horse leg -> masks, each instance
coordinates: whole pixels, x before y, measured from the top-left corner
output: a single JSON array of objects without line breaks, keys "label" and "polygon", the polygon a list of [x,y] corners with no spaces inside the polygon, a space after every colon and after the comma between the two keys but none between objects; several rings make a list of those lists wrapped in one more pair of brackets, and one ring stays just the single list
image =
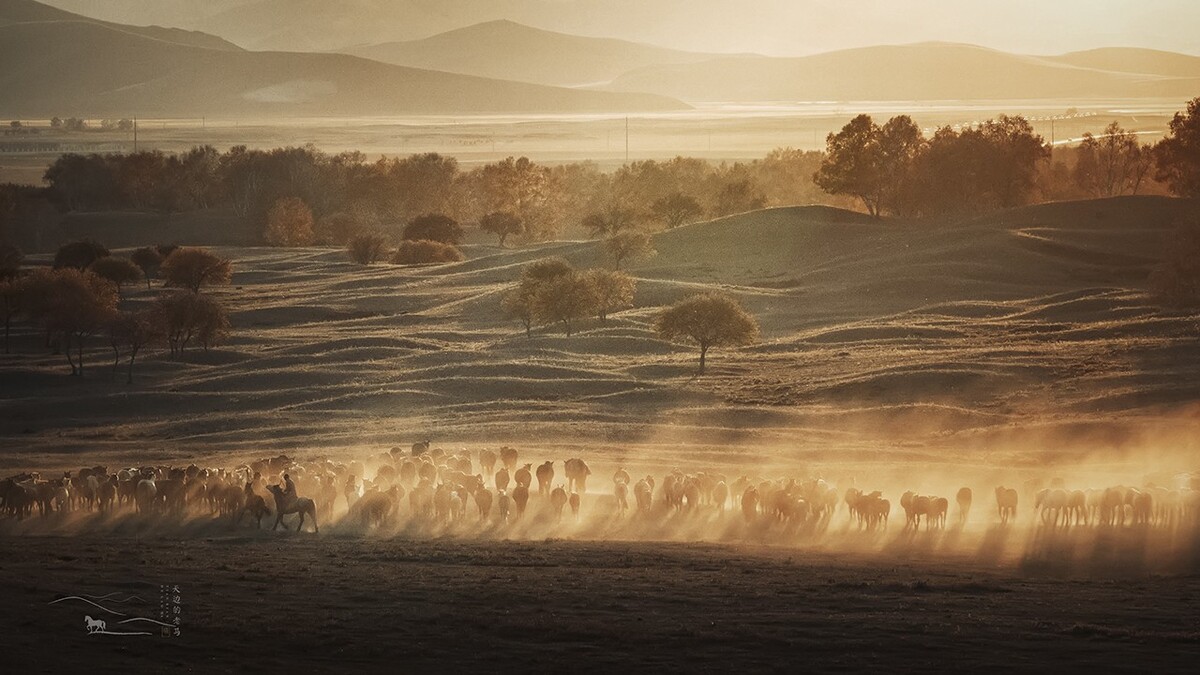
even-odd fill
[{"label": "horse leg", "polygon": [[299,532],[302,530],[305,519],[305,511],[301,510],[299,513],[300,519],[296,531]]}]

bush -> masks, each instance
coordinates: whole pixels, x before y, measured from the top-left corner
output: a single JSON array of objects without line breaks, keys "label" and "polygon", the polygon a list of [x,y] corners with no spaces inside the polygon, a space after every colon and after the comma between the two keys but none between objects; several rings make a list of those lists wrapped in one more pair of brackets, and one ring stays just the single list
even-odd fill
[{"label": "bush", "polygon": [[313,215],[307,204],[301,199],[294,197],[288,197],[277,200],[269,211],[267,217],[267,225],[264,235],[265,241],[270,245],[282,247],[310,246],[316,238],[313,229]]},{"label": "bush", "polygon": [[185,288],[197,294],[202,286],[227,285],[231,278],[231,262],[221,258],[206,249],[197,247],[180,247],[173,252],[163,261],[160,272],[166,286]]},{"label": "bush", "polygon": [[347,249],[351,260],[362,265],[369,265],[383,259],[386,253],[387,245],[387,240],[383,235],[376,233],[363,233],[355,236],[348,241]]},{"label": "bush", "polygon": [[456,245],[460,244],[464,235],[462,227],[454,219],[442,214],[427,214],[414,219],[404,228],[402,238],[406,240],[419,241],[430,241]]},{"label": "bush", "polygon": [[466,259],[456,246],[436,241],[424,240],[406,240],[401,242],[391,259],[391,263],[403,265],[456,262]]},{"label": "bush", "polygon": [[100,243],[90,239],[73,242],[61,246],[56,253],[53,264],[54,269],[73,268],[81,271],[87,268],[100,258],[107,257],[111,254],[108,249]]}]

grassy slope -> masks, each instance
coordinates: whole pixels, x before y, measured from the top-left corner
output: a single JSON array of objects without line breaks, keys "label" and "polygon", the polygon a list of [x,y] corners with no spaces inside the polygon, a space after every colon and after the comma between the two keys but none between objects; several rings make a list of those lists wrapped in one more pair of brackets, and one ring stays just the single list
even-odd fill
[{"label": "grassy slope", "polygon": [[[1180,423],[1173,412],[1199,398],[1194,321],[1153,309],[1143,291],[1145,278],[1187,201],[1145,197],[1031,207],[952,226],[881,223],[823,206],[777,209],[692,225],[657,236],[659,256],[633,269],[640,280],[635,307],[570,338],[546,328],[529,341],[499,313],[499,297],[525,261],[558,253],[583,266],[602,262],[595,242],[566,242],[518,251],[470,245],[467,262],[430,268],[354,267],[339,250],[223,248],[236,264],[234,287],[218,291],[234,308],[234,339],[220,350],[173,361],[161,355],[146,358],[136,386],[115,385],[101,369],[102,340],[94,340],[93,371],[83,382],[64,376],[61,357],[9,357],[0,370],[5,409],[0,435],[33,456],[85,448],[118,454],[135,446],[157,458],[183,453],[264,452],[264,448],[331,449],[398,443],[427,435],[449,442],[582,444],[624,453],[639,445],[659,447],[664,465],[684,454],[717,458],[737,452],[815,457],[834,449],[847,461],[870,461],[878,453],[964,462],[970,455],[945,456],[944,448],[988,447],[1019,463],[1041,452],[1105,451],[1129,440],[1127,424],[1154,419],[1154,433],[1171,434]],[[746,350],[714,352],[710,375],[694,377],[694,353],[656,341],[648,327],[658,307],[692,292],[717,287],[737,295],[762,322],[764,341]],[[133,292],[130,304],[145,302],[145,292]],[[1029,433],[1045,433],[1041,443],[1029,444]]]}]

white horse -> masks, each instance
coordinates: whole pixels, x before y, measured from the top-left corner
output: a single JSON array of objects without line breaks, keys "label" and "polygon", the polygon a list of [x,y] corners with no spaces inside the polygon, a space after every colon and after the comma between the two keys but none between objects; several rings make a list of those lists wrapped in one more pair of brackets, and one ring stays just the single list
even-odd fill
[{"label": "white horse", "polygon": [[272,529],[276,530],[282,522],[282,517],[289,514],[298,513],[300,517],[300,521],[297,527],[297,531],[302,530],[306,515],[311,517],[315,532],[318,532],[315,504],[311,498],[294,496],[289,499],[284,493],[283,489],[277,485],[268,485],[267,489],[271,491],[275,498],[277,518],[276,522]]},{"label": "white horse", "polygon": [[101,631],[106,631],[106,625],[105,621],[98,619],[94,619],[91,617],[85,615],[85,623],[86,629],[89,634]]}]

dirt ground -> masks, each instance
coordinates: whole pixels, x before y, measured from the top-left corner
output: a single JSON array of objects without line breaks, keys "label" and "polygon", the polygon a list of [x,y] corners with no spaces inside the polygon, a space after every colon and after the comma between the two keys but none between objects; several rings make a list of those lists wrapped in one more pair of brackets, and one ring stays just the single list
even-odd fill
[{"label": "dirt ground", "polygon": [[[612,542],[361,539],[263,534],[198,538],[0,537],[0,629],[7,636],[1,658],[20,672],[69,672],[86,660],[86,672],[273,672],[302,664],[306,672],[487,671],[530,670],[611,671],[618,668],[675,672],[744,669],[771,671],[948,670],[1084,671],[1188,672],[1200,655],[1196,602],[1200,599],[1200,576],[1080,572],[980,564],[966,558],[910,556],[890,559],[757,546]],[[77,601],[46,604],[66,595],[136,594],[154,609],[160,584],[180,585],[182,623],[179,637],[88,635],[81,617],[103,613]]]}]

